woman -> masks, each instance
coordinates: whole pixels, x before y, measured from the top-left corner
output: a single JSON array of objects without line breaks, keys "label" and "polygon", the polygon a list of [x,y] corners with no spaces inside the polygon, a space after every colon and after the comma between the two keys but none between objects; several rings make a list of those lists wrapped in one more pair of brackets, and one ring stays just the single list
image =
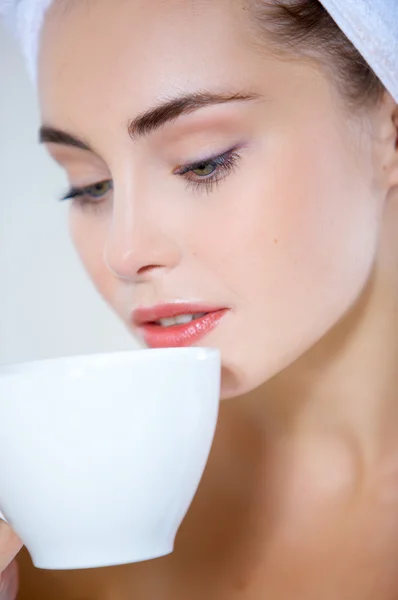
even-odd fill
[{"label": "woman", "polygon": [[[150,346],[196,344],[220,347],[223,359],[222,408],[215,442],[203,481],[178,536],[175,552],[162,560],[85,573],[33,573],[23,558],[20,564],[21,597],[159,600],[179,599],[278,600],[396,600],[398,592],[398,237],[398,70],[393,54],[395,2],[329,1],[306,0],[100,0],[92,1],[55,0],[47,12],[40,36],[40,52],[36,62],[30,29],[25,48],[37,72],[42,121],[41,140],[69,176],[70,230],[82,260],[99,291],[132,331]],[[0,526],[0,561],[4,570],[20,545],[6,525]],[[3,573],[3,600],[15,595],[15,565]],[[335,24],[331,14],[356,44],[357,49]],[[151,308],[141,319],[137,308]]]}]

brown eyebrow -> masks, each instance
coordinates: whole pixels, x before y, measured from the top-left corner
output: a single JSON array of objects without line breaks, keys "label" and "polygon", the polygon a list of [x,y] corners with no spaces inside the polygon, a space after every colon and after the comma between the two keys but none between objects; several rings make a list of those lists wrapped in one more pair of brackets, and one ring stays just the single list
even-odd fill
[{"label": "brown eyebrow", "polygon": [[199,109],[211,105],[242,101],[247,101],[256,99],[259,95],[252,93],[240,93],[228,94],[209,92],[197,92],[172,99],[148,111],[132,120],[128,124],[128,133],[133,140],[146,136],[170,122],[175,120],[181,116],[190,114]]},{"label": "brown eyebrow", "polygon": [[93,151],[89,144],[78,138],[64,131],[49,126],[43,125],[39,131],[39,143],[49,143],[75,147],[84,150],[88,151],[93,152]]},{"label": "brown eyebrow", "polygon": [[[175,98],[165,102],[154,108],[147,111],[128,122],[127,126],[127,130],[130,137],[135,140],[148,135],[161,128],[167,123],[174,121],[181,116],[190,114],[201,108],[212,105],[251,100],[258,99],[259,95],[252,93],[235,93],[231,94],[208,92],[199,92]],[[44,124],[40,129],[39,134],[39,139],[40,143],[49,143],[70,146],[91,152],[95,152],[88,143],[81,139],[67,132]]]}]

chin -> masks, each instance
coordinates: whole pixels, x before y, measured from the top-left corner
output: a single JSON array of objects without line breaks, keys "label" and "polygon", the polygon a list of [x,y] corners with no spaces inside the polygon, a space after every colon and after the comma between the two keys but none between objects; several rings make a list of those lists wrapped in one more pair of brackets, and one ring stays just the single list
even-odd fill
[{"label": "chin", "polygon": [[245,367],[237,364],[229,363],[223,361],[222,365],[221,382],[221,392],[220,394],[221,400],[226,400],[244,396],[253,392],[269,381],[276,373],[271,370],[267,371],[266,365],[263,364],[261,369],[256,372],[252,365]]},{"label": "chin", "polygon": [[[221,350],[222,362],[221,387],[221,400],[225,400],[245,396],[257,391],[277,376],[283,373],[287,373],[293,365],[297,364],[300,359],[305,356],[312,346],[305,347],[301,346],[293,348],[288,352],[282,352],[273,354],[267,349],[259,350],[253,354],[251,360],[248,356],[244,357],[229,357],[227,352]],[[267,359],[261,360],[262,357],[267,357]]]}]

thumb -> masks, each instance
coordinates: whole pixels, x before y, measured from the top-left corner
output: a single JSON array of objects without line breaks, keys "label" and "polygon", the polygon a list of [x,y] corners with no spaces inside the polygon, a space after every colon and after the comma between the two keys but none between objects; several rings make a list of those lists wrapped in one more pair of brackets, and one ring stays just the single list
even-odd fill
[{"label": "thumb", "polygon": [[18,591],[18,572],[17,565],[15,561],[13,561],[4,572],[0,574],[0,600],[16,600]]},{"label": "thumb", "polygon": [[17,568],[16,563],[12,561],[15,556],[20,549],[22,545],[19,539],[5,522],[0,521],[0,600],[13,600],[16,598],[18,579]]}]

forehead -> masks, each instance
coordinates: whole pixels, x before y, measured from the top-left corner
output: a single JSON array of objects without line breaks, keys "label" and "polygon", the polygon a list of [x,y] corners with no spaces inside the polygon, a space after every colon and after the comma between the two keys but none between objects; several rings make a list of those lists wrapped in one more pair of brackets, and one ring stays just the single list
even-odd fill
[{"label": "forehead", "polygon": [[76,0],[60,1],[55,3],[49,13],[44,27],[40,57],[40,85],[42,106],[46,114],[61,107],[71,113],[76,109],[104,110],[111,105],[125,111],[124,103],[128,103],[128,112],[140,112],[159,100],[174,96],[178,93],[191,93],[210,88],[239,90],[250,86],[258,76],[258,69],[263,58],[251,42],[251,31],[246,0]]}]

